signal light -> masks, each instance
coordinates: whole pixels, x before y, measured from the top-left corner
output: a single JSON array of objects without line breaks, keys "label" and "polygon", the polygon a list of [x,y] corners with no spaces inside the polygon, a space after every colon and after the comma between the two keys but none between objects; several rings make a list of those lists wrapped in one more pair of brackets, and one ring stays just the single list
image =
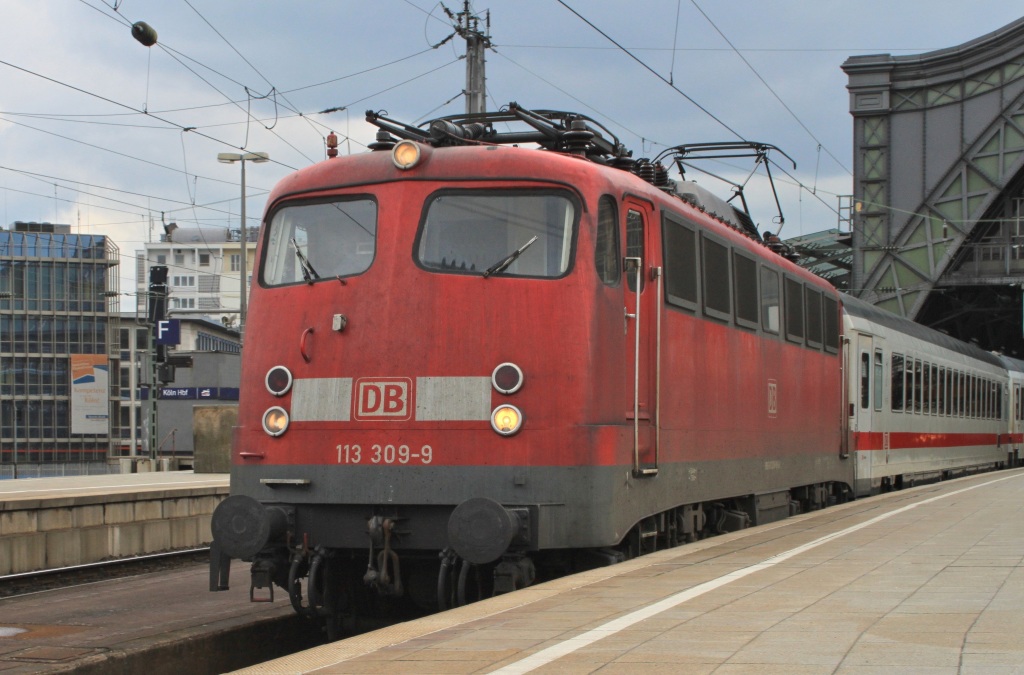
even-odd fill
[{"label": "signal light", "polygon": [[522,387],[524,380],[524,376],[522,370],[515,364],[508,361],[497,366],[492,373],[492,385],[496,391],[507,395],[515,393]]},{"label": "signal light", "polygon": [[275,366],[268,371],[265,378],[265,383],[267,390],[275,396],[279,397],[285,395],[290,389],[293,383],[293,377],[289,370],[283,366]]}]

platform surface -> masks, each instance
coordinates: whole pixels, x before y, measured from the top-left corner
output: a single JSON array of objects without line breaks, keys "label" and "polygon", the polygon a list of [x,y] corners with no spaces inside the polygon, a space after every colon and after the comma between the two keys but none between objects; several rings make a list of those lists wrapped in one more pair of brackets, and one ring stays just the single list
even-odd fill
[{"label": "platform surface", "polygon": [[16,501],[131,494],[137,492],[145,492],[199,488],[216,488],[227,487],[229,483],[229,474],[196,474],[191,471],[175,471],[171,472],[158,472],[20,479],[0,480],[0,503]]},{"label": "platform surface", "polygon": [[653,554],[328,645],[239,671],[243,673],[717,673],[853,674],[886,673],[1024,673],[1024,469],[970,477],[878,496]]}]

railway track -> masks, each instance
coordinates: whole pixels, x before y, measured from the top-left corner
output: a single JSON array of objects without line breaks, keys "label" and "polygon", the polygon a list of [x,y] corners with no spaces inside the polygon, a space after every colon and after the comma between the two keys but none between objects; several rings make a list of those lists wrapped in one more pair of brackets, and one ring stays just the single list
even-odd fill
[{"label": "railway track", "polygon": [[191,565],[208,565],[209,547],[198,548],[123,558],[65,567],[0,576],[0,599],[17,597],[57,589],[90,584],[108,580],[177,569]]}]

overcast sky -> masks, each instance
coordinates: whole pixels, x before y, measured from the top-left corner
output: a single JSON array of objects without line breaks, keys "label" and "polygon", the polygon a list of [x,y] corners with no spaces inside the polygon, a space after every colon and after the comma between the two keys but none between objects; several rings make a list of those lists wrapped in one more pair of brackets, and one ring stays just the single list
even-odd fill
[{"label": "overcast sky", "polygon": [[[135,291],[134,253],[162,233],[161,219],[184,226],[238,227],[240,168],[215,161],[219,151],[268,151],[273,162],[248,166],[248,215],[255,226],[268,190],[286,173],[324,159],[324,135],[332,129],[343,138],[342,153],[362,153],[376,131],[362,120],[366,109],[383,110],[408,123],[464,112],[465,43],[457,37],[435,49],[453,31],[441,5],[424,0],[336,0],[276,2],[245,0],[4,0],[0,37],[0,180],[4,227],[18,220],[70,223],[74,232],[110,235],[124,257],[119,274],[121,291]],[[797,169],[779,185],[785,213],[784,238],[836,227],[837,195],[852,192],[852,125],[842,64],[849,56],[878,53],[914,54],[960,45],[1021,18],[1017,3],[957,0],[635,0],[629,3],[606,0],[477,0],[472,8],[483,17],[489,9],[494,49],[486,54],[489,109],[515,101],[528,108],[574,110],[599,120],[640,157],[652,157],[673,144],[746,138],[776,145],[797,161]],[[777,229],[763,179],[753,179],[748,190],[753,217],[765,229]],[[143,20],[158,32],[158,45],[147,48],[131,37],[130,24]],[[727,187],[702,177],[704,185],[728,196]],[[457,13],[463,3],[453,0],[446,7]],[[740,170],[725,166],[715,171],[732,175]]]}]

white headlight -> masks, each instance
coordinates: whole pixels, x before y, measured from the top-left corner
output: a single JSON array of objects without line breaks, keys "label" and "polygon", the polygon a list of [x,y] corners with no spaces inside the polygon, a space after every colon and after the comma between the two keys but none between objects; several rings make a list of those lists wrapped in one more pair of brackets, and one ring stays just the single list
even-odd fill
[{"label": "white headlight", "polygon": [[521,411],[516,407],[511,405],[503,404],[494,409],[491,416],[491,424],[493,429],[498,433],[505,436],[509,436],[515,434],[520,428],[522,424],[523,418]]}]

